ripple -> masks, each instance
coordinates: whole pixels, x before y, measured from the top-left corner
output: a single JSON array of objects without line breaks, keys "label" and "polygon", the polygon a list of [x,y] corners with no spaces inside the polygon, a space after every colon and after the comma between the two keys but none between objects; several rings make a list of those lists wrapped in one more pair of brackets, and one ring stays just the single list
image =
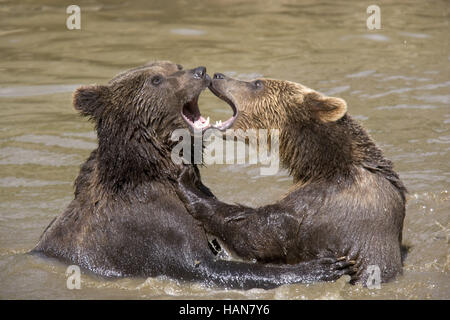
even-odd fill
[{"label": "ripple", "polygon": [[386,110],[405,109],[426,109],[424,110],[435,109],[439,107],[432,105],[414,105],[402,104],[398,104],[400,105],[390,106],[383,106],[377,107],[374,109],[381,110]]},{"label": "ripple", "polygon": [[68,138],[61,138],[57,136],[47,135],[24,135],[12,139],[21,142],[25,142],[43,144],[47,146],[57,146],[65,148],[87,149],[90,150],[97,148],[97,144],[91,142],[87,142],[83,140],[72,139]]},{"label": "ripple", "polygon": [[411,81],[415,81],[422,82],[429,81],[432,79],[426,78],[409,77],[400,75],[395,75],[393,76],[388,76],[380,80],[381,81],[387,81],[398,80]]},{"label": "ripple", "polygon": [[408,37],[421,39],[430,38],[430,35],[426,34],[417,33],[403,32],[399,32],[400,35],[403,35]]},{"label": "ripple", "polygon": [[352,115],[353,118],[359,121],[364,121],[369,119],[369,117],[362,115]]},{"label": "ripple", "polygon": [[40,85],[38,86],[30,86],[8,87],[0,88],[0,97],[17,97],[34,96],[50,94],[61,93],[72,92],[81,85]]},{"label": "ripple", "polygon": [[419,87],[416,89],[423,90],[432,90],[445,87],[450,87],[450,81],[446,81],[446,82],[434,84],[431,84]]},{"label": "ripple", "polygon": [[186,28],[177,28],[179,29],[174,29],[170,30],[171,33],[179,35],[188,36],[197,36],[206,34],[207,32],[203,30]]},{"label": "ripple", "polygon": [[437,103],[450,104],[450,95],[427,95],[423,96],[416,96],[415,99],[416,99],[428,102]]},{"label": "ripple", "polygon": [[375,73],[377,71],[373,70],[365,70],[367,71],[363,71],[356,73],[347,75],[346,77],[349,78],[359,78],[366,77]]},{"label": "ripple", "polygon": [[450,136],[442,136],[438,138],[428,139],[426,141],[427,143],[432,144],[436,143],[441,144],[449,144],[450,142]]},{"label": "ripple", "polygon": [[348,85],[344,85],[346,86],[340,86],[332,88],[324,92],[324,94],[329,95],[333,95],[344,92],[350,89],[350,86]]},{"label": "ripple", "polygon": [[379,34],[365,34],[367,35],[363,35],[362,37],[369,40],[378,41],[382,42],[389,41],[390,39],[389,37]]},{"label": "ripple", "polygon": [[230,77],[232,77],[241,80],[247,81],[263,77],[263,74],[255,72],[251,73],[239,73],[235,71],[225,71],[224,74]]},{"label": "ripple", "polygon": [[80,133],[76,132],[68,132],[62,133],[62,136],[66,136],[81,137],[85,138],[96,139],[97,137],[96,132],[94,131],[90,131],[88,132],[84,132]]},{"label": "ripple", "polygon": [[32,150],[10,147],[0,149],[0,165],[15,165],[34,164],[48,166],[68,166],[79,165],[80,161],[77,156],[73,155],[64,154],[48,152],[49,151]]},{"label": "ripple", "polygon": [[5,178],[0,178],[0,187],[7,187],[5,188],[14,187],[39,187],[53,185],[57,185],[70,184],[69,182],[61,181],[54,181],[36,180],[23,178],[11,177],[3,177]]},{"label": "ripple", "polygon": [[409,180],[414,180],[420,182],[426,182],[428,183],[423,185],[433,184],[435,184],[438,182],[447,181],[450,179],[447,177],[443,176],[442,172],[438,170],[432,169],[428,170],[416,171],[403,171],[401,174],[402,179]]},{"label": "ripple", "polygon": [[342,37],[341,40],[345,40],[357,38],[361,38],[373,41],[381,42],[385,42],[390,41],[390,38],[384,35],[380,34],[366,34],[362,35],[350,35]]},{"label": "ripple", "polygon": [[368,98],[370,99],[383,97],[392,94],[399,94],[409,92],[415,90],[433,90],[445,87],[450,87],[450,81],[446,82],[426,85],[414,88],[407,87],[403,88],[395,89],[391,90],[381,93],[373,95],[364,94],[360,96],[363,98]]}]

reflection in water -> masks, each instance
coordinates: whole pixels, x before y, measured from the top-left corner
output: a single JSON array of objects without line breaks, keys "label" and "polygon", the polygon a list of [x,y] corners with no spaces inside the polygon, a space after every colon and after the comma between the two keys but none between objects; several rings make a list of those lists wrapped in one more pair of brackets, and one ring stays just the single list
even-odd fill
[{"label": "reflection in water", "polygon": [[[409,4],[381,3],[382,30],[367,31],[367,3],[355,0],[337,4],[324,1],[286,1],[268,3],[231,1],[159,1],[145,2],[99,1],[81,2],[81,30],[68,31],[65,26],[65,9],[58,1],[48,0],[41,3],[29,1],[3,3],[0,9],[0,104],[0,296],[10,298],[236,298],[241,299],[442,298],[449,298],[449,242],[450,122],[449,40],[448,36],[449,6],[448,1],[418,2]],[[121,71],[156,59],[171,60],[189,67],[206,65],[209,73],[220,72],[246,80],[262,76],[295,81],[330,95],[340,96],[348,102],[349,110],[367,129],[392,160],[409,190],[403,242],[410,247],[402,277],[376,291],[348,285],[343,278],[335,283],[284,286],[273,290],[225,291],[162,278],[106,280],[87,274],[82,274],[82,290],[68,291],[65,286],[65,264],[25,255],[54,216],[61,212],[73,197],[72,185],[80,165],[96,145],[93,124],[77,116],[71,105],[71,93],[79,84],[104,83]],[[255,206],[272,202],[284,194],[293,181],[284,170],[271,177],[259,177],[259,167],[251,165],[216,165],[202,169],[204,181],[220,199]],[[211,116],[213,122],[229,115],[229,107],[206,91],[200,98],[201,112]]]}]

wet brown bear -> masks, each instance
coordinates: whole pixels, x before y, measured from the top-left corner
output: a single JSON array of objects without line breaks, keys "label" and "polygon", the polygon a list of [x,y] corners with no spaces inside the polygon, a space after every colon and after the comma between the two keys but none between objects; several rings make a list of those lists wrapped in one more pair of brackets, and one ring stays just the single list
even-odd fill
[{"label": "wet brown bear", "polygon": [[[110,277],[131,276],[153,276],[164,275],[178,279],[194,280],[235,288],[272,287],[287,283],[335,279],[349,272],[350,263],[327,258],[286,266],[254,264],[229,261],[217,261],[208,244],[204,230],[189,214],[176,193],[176,180],[181,167],[171,161],[170,150],[174,142],[169,139],[173,130],[186,127],[201,119],[197,103],[199,94],[209,85],[211,80],[204,67],[184,71],[181,66],[168,62],[156,62],[121,73],[105,85],[96,85],[81,87],[75,92],[73,100],[74,106],[81,114],[89,117],[95,122],[98,138],[98,146],[83,165],[75,182],[75,197],[64,212],[50,223],[33,251],[77,265],[101,275]],[[203,197],[213,197],[209,190],[201,184],[197,168],[192,165],[187,170],[194,176]]]},{"label": "wet brown bear", "polygon": [[374,276],[379,266],[381,281],[388,281],[402,271],[401,249],[402,231],[405,209],[405,194],[406,190],[392,166],[362,127],[348,115],[346,102],[340,98],[328,97],[297,83],[268,79],[260,79],[248,82],[235,80],[222,74],[215,74],[210,90],[239,112],[233,129],[280,129],[280,161],[293,175],[295,184],[290,193],[274,204],[256,208],[226,204],[212,198],[202,198],[190,184],[188,173],[183,174],[180,183],[181,196],[194,217],[202,221],[207,231],[218,237],[239,256],[263,262],[286,263],[296,263],[327,255],[345,255],[356,262],[358,271],[352,280],[365,282],[368,276],[367,266],[376,265],[370,269]]}]

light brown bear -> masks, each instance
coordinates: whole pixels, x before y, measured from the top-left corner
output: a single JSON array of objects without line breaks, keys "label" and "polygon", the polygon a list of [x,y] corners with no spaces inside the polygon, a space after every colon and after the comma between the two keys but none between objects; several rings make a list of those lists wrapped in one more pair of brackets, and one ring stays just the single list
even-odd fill
[{"label": "light brown bear", "polygon": [[266,262],[293,264],[326,255],[347,256],[356,262],[357,271],[352,281],[364,281],[372,274],[371,280],[376,281],[378,270],[382,283],[389,280],[402,272],[402,259],[401,248],[403,221],[405,214],[405,187],[389,162],[363,128],[347,113],[347,103],[340,98],[328,97],[300,84],[283,80],[261,79],[250,81],[239,81],[219,73],[214,75],[210,88],[213,93],[230,104],[235,110],[237,117],[232,129],[278,129],[280,133],[280,160],[293,176],[295,185],[285,197],[273,204],[256,208],[226,204],[215,199],[202,197],[192,185],[188,172],[184,173],[179,181],[182,198],[191,214],[202,222],[206,230],[218,238],[240,257]]}]

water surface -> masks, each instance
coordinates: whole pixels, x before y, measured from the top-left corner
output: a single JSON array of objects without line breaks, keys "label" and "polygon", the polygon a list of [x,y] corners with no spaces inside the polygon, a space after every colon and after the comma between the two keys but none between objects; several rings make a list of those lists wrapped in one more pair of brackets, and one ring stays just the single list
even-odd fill
[{"label": "water surface", "polygon": [[[77,1],[81,9],[81,30],[67,31],[65,7],[57,1],[1,1],[0,10],[0,298],[145,298],[158,299],[203,298],[331,299],[427,298],[450,299],[449,257],[450,213],[449,189],[450,181],[450,92],[449,1],[378,1],[382,17],[382,30],[369,31],[366,26],[366,8],[370,4],[363,1],[283,1],[279,2],[237,1],[92,1]],[[158,59],[172,60],[187,67],[207,66],[209,73],[222,72],[245,79],[263,76],[295,81],[330,95],[342,97],[348,102],[349,112],[363,124],[394,164],[409,190],[403,242],[410,247],[404,268],[404,275],[376,291],[350,285],[342,281],[309,285],[288,285],[273,290],[227,291],[162,278],[106,280],[87,274],[82,274],[82,290],[67,290],[65,273],[67,265],[26,255],[50,221],[64,209],[73,197],[73,182],[82,163],[96,145],[92,124],[78,116],[71,105],[71,93],[80,84],[105,83],[120,71]],[[204,181],[220,199],[256,206],[269,203],[279,198],[292,184],[292,179],[283,171],[276,176],[260,177],[258,165],[216,165],[201,169]],[[206,91],[200,98],[201,111],[215,120],[227,118],[231,111],[210,93]]]}]

